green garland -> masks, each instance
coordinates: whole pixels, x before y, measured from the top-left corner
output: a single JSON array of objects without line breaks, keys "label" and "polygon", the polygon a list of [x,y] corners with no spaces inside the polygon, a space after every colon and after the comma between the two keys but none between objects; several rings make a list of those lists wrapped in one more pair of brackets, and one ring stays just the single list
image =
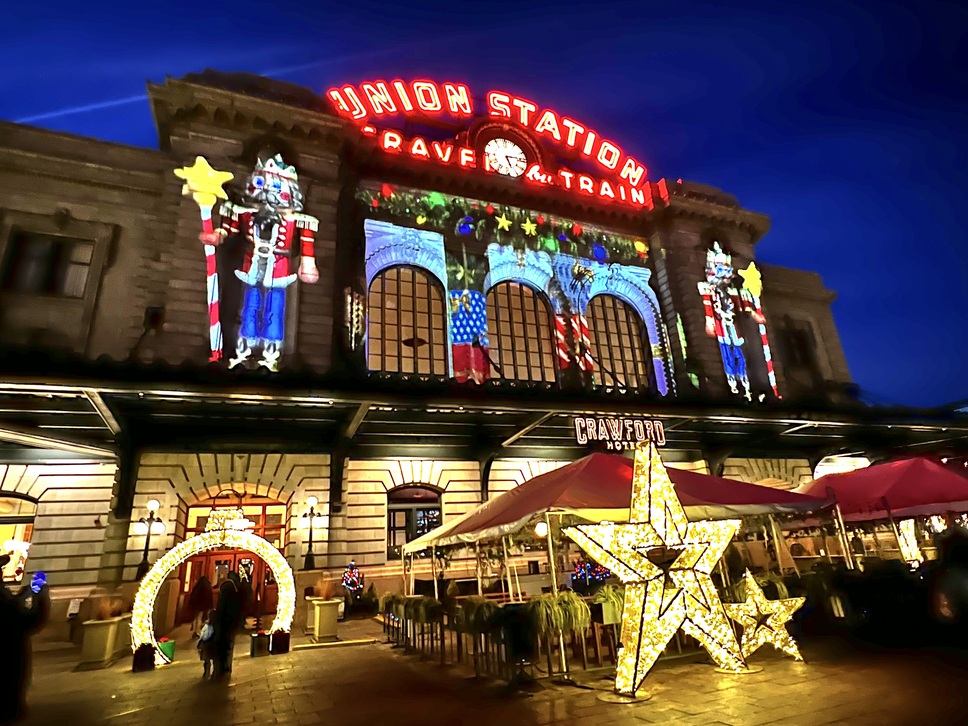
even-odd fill
[{"label": "green garland", "polygon": [[552,254],[563,253],[603,262],[645,262],[649,249],[644,241],[613,234],[569,220],[505,205],[384,184],[363,184],[357,191],[357,200],[364,206],[369,217],[431,230],[453,239],[470,238],[523,250],[528,249]]}]

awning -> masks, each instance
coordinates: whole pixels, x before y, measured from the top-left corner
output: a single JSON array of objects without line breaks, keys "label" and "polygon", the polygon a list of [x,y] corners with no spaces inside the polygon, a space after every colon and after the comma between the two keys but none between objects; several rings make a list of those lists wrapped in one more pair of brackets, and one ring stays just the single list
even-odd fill
[{"label": "awning", "polygon": [[[459,519],[424,536],[420,548],[473,542],[501,537],[518,531],[536,516],[550,511],[573,514],[589,521],[628,521],[631,498],[632,459],[614,454],[594,453],[568,465],[533,478],[473,510]],[[669,474],[689,517],[693,519],[724,519],[760,514],[803,513],[822,509],[828,501],[810,496],[669,467]],[[407,546],[412,553],[418,541],[414,541]]]},{"label": "awning", "polygon": [[803,488],[803,493],[812,496],[834,496],[839,505],[844,519],[848,521],[866,521],[888,518],[888,512],[897,517],[921,516],[943,514],[948,511],[968,511],[968,479],[930,459],[920,457],[879,464],[849,472],[825,475]]}]

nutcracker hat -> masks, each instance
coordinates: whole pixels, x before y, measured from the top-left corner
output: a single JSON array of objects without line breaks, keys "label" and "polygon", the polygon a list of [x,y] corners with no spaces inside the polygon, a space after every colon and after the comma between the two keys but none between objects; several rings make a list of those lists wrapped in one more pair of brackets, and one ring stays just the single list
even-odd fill
[{"label": "nutcracker hat", "polygon": [[255,169],[256,172],[262,171],[267,174],[273,175],[289,181],[294,184],[298,184],[298,176],[295,167],[292,165],[286,164],[280,154],[274,156],[267,159],[265,163],[258,159]]},{"label": "nutcracker hat", "polygon": [[732,262],[731,255],[725,252],[718,241],[714,241],[712,249],[707,252],[707,266],[710,267],[717,265],[731,266]]}]

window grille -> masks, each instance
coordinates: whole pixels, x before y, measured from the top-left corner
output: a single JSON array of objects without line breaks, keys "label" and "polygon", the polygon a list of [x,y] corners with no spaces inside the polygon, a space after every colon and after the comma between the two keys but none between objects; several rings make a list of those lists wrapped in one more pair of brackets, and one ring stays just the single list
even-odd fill
[{"label": "window grille", "polygon": [[637,312],[627,303],[614,295],[600,294],[592,298],[589,304],[587,317],[594,361],[593,381],[596,385],[613,386],[632,389],[649,389],[649,371],[651,364],[651,350],[645,328]]},{"label": "window grille", "polygon": [[446,377],[448,364],[447,345],[447,314],[445,309],[443,293],[439,286],[427,273],[413,267],[394,267],[383,271],[373,279],[369,289],[367,331],[368,369],[373,371]]},{"label": "window grille", "polygon": [[34,295],[42,295],[72,298],[83,298],[87,286],[94,249],[94,242],[55,236],[16,231],[10,237],[0,286],[5,291]]},{"label": "window grille", "polygon": [[494,376],[511,380],[551,383],[556,381],[555,349],[551,309],[543,295],[524,285],[514,282],[504,282],[496,285],[487,293],[487,307],[489,351]]}]

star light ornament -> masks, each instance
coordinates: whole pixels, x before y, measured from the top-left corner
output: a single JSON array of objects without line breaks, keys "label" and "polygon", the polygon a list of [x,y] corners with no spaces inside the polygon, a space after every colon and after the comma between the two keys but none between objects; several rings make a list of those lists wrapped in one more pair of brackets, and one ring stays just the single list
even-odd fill
[{"label": "star light ornament", "polygon": [[689,522],[655,446],[650,442],[637,447],[635,453],[630,515],[628,524],[579,525],[564,530],[589,556],[611,571],[625,584],[625,600],[621,633],[622,649],[617,663],[615,689],[622,697],[634,697],[651,668],[680,628],[703,645],[717,665],[726,670],[741,672],[747,670],[745,660],[710,575],[740,526],[739,520]]},{"label": "star light ornament", "polygon": [[743,657],[747,658],[764,644],[771,643],[774,647],[799,661],[803,660],[796,643],[786,629],[786,623],[790,621],[793,615],[806,602],[804,597],[792,598],[772,601],[768,600],[752,574],[747,570],[744,577],[745,581],[746,598],[745,602],[736,604],[726,603],[725,607],[727,615],[743,627],[741,646]]}]

